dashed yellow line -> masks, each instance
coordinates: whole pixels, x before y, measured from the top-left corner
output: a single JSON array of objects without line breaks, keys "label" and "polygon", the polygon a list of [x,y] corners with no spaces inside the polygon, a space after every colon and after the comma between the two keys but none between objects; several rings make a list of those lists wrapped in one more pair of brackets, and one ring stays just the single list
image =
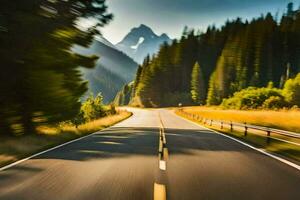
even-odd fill
[{"label": "dashed yellow line", "polygon": [[163,143],[161,139],[159,142],[159,153],[163,153]]},{"label": "dashed yellow line", "polygon": [[166,160],[167,161],[169,157],[168,149],[167,148],[163,148],[163,152],[164,160]]},{"label": "dashed yellow line", "polygon": [[166,139],[164,131],[163,132],[163,143],[166,144]]},{"label": "dashed yellow line", "polygon": [[[159,135],[159,169],[163,171],[166,171],[167,169],[168,151],[168,150],[166,147],[166,138],[164,130],[164,126],[160,115],[159,113],[160,124]],[[154,183],[154,200],[166,200],[167,198],[166,190],[166,186],[162,184]]]},{"label": "dashed yellow line", "polygon": [[161,184],[154,183],[154,200],[166,200],[166,186]]}]

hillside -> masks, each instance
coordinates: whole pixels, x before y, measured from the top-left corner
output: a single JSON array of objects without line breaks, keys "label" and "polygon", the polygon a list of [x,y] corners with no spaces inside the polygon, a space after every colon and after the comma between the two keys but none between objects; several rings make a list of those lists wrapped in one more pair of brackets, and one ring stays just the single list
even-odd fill
[{"label": "hillside", "polygon": [[134,78],[137,67],[137,63],[136,63],[129,57],[115,48],[113,45],[103,38],[101,38],[101,42],[99,41],[94,42],[89,49],[85,49],[77,47],[76,46],[75,51],[80,53],[99,56],[100,58],[97,62],[95,69],[82,69],[84,79],[88,81],[88,86],[89,90],[87,94],[91,92],[95,94],[101,92],[104,96],[104,102],[108,103],[112,101],[117,93],[123,86],[125,84],[133,80]]}]

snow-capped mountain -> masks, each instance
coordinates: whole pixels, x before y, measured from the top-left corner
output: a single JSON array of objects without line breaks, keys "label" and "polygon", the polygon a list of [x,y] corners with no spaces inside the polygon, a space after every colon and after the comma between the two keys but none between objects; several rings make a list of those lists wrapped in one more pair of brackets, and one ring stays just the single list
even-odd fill
[{"label": "snow-capped mountain", "polygon": [[160,45],[164,43],[165,42],[170,43],[172,40],[165,34],[163,34],[159,36],[152,31],[152,29],[147,26],[143,24],[136,28],[133,28],[125,37],[122,41],[115,45],[117,48],[132,58],[138,63],[142,63],[145,57],[149,54],[151,55],[155,53],[159,50]]}]

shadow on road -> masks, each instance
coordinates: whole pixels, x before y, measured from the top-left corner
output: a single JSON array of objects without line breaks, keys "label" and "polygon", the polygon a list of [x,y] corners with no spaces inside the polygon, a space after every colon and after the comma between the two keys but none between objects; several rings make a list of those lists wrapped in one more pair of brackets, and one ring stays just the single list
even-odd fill
[{"label": "shadow on road", "polygon": [[[31,196],[41,194],[46,195],[42,199],[53,199],[57,195],[70,195],[68,199],[92,199],[96,196],[108,197],[107,199],[142,199],[146,196],[152,200],[152,188],[158,168],[156,164],[158,163],[159,130],[154,128],[113,127],[104,131],[102,131],[78,141],[41,155],[10,169],[0,173],[0,199],[35,199]],[[295,171],[250,149],[234,141],[208,130],[198,129],[165,129],[166,138],[170,156],[168,161],[167,182],[169,199],[208,199],[237,199],[242,199],[248,192],[248,188],[254,188],[265,200],[271,194],[276,197],[272,192],[282,184],[273,184],[280,180],[285,186],[284,191],[288,191],[291,197],[297,196],[299,179],[295,176]],[[255,193],[247,199],[258,199]],[[40,192],[30,192],[32,188],[38,188]],[[267,191],[263,186],[265,185],[272,185]],[[64,186],[63,190],[61,186],[47,183],[58,183]],[[202,189],[200,194],[198,188]],[[73,191],[69,193],[65,191]]]},{"label": "shadow on road", "polygon": [[[158,156],[159,134],[159,128],[148,128],[114,127],[104,131],[102,131],[81,140],[46,153],[32,159],[33,162],[40,160],[49,160],[82,161],[102,159],[116,159],[133,156],[150,156],[154,157]],[[193,155],[197,152],[218,152],[216,151],[225,152],[240,152],[251,151],[250,149],[228,139],[207,130],[175,129],[166,129],[167,146],[171,156],[180,155]],[[38,171],[43,171],[47,166],[33,166],[26,163],[14,167],[4,173],[0,173],[0,180],[8,179],[16,173],[26,172],[27,175],[32,174]]]},{"label": "shadow on road", "polygon": [[[57,159],[83,161],[93,159],[100,159],[117,158],[136,155],[149,156],[157,156],[158,152],[158,128],[129,128],[115,127],[106,131],[100,132],[87,138],[37,157],[34,159]],[[207,130],[196,130],[174,129],[165,129],[169,147],[170,145],[172,154],[192,154],[190,150],[217,151],[249,151],[249,149]]]}]

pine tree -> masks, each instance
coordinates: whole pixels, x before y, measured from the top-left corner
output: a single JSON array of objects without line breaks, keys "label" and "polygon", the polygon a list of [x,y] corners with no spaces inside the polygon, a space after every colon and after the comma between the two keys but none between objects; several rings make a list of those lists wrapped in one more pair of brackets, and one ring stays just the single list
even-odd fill
[{"label": "pine tree", "polygon": [[[158,54],[151,58],[150,64],[143,68],[140,80],[137,87],[137,95],[151,106],[150,100],[153,104],[166,106],[175,105],[179,102],[187,104],[202,103],[204,98],[209,105],[217,105],[221,103],[223,99],[232,96],[234,93],[250,86],[266,87],[269,82],[273,82],[275,87],[283,86],[286,75],[286,65],[290,62],[289,75],[292,79],[300,70],[300,12],[295,12],[292,17],[284,15],[280,23],[274,20],[273,16],[269,13],[267,15],[256,18],[249,22],[243,22],[240,18],[230,21],[228,20],[220,29],[210,25],[204,33],[198,32],[196,36],[193,30],[186,27],[180,40],[175,40],[171,45],[163,45]],[[194,65],[197,60],[201,65],[199,73]],[[200,77],[199,80],[204,81],[199,83],[195,77],[198,72]],[[202,87],[203,93],[196,89],[198,84]],[[199,97],[204,93],[207,98]]]},{"label": "pine tree", "polygon": [[131,97],[132,99],[136,94],[137,86],[139,85],[141,77],[142,71],[143,70],[141,65],[139,65],[137,71],[136,76],[134,81],[133,86]]},{"label": "pine tree", "polygon": [[206,95],[205,92],[205,88],[203,76],[203,73],[198,62],[196,62],[193,68],[192,74],[191,77],[191,97],[194,103],[199,104],[204,104]]},{"label": "pine tree", "polygon": [[221,101],[220,93],[216,84],[216,72],[214,72],[211,77],[210,82],[209,80],[209,85],[207,97],[206,104],[209,105],[218,105],[222,102]]}]

